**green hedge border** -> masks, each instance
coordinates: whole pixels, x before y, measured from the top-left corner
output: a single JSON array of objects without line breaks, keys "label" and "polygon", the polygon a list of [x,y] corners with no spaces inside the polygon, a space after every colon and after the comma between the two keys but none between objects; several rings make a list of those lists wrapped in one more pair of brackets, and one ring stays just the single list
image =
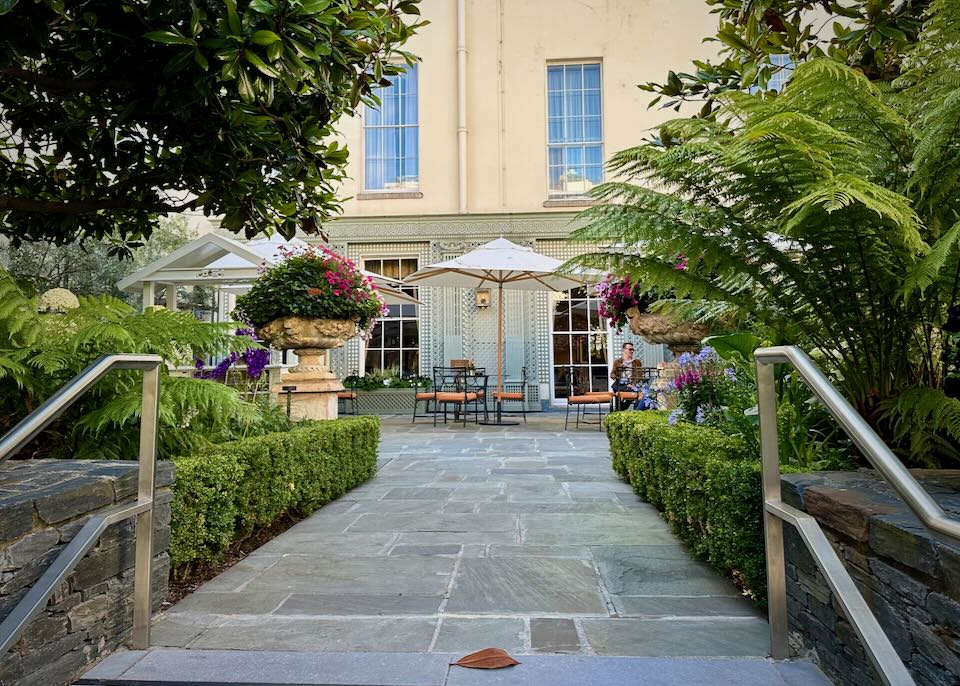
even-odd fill
[{"label": "green hedge border", "polygon": [[173,488],[170,555],[174,574],[183,573],[200,564],[218,562],[230,546],[289,513],[305,516],[375,475],[380,432],[379,418],[364,416],[317,423],[288,432],[271,434],[218,445],[201,454],[175,458],[176,478]]},{"label": "green hedge border", "polygon": [[742,441],[713,428],[686,423],[668,424],[666,412],[621,412],[610,414],[606,423],[614,471],[633,486],[635,493],[661,510],[675,533],[690,546],[691,551],[723,572],[735,577],[751,594],[762,608],[766,602],[766,575],[763,538],[761,472],[759,457],[749,451]]}]

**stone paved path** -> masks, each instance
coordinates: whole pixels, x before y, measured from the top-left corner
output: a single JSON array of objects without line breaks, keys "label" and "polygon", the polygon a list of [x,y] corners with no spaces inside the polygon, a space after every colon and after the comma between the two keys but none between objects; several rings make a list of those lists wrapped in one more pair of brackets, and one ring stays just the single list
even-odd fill
[{"label": "stone paved path", "polygon": [[691,559],[653,508],[642,502],[611,472],[605,434],[587,430],[565,432],[555,416],[541,415],[524,427],[434,427],[426,422],[411,427],[408,418],[384,419],[379,475],[265,545],[157,618],[153,645],[196,648],[352,652],[416,652],[461,653],[495,645],[517,654],[552,653],[634,656],[761,656],[767,653],[767,624],[747,599],[705,565]]}]

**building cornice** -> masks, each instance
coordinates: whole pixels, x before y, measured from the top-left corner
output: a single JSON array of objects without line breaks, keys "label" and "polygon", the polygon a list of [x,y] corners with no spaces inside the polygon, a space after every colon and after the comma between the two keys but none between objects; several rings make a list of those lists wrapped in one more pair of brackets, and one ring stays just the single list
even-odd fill
[{"label": "building cornice", "polygon": [[406,216],[351,217],[334,220],[323,226],[332,242],[414,242],[460,238],[475,240],[490,239],[498,237],[524,236],[551,239],[566,239],[577,224],[575,212],[551,212],[545,213],[455,214]]}]

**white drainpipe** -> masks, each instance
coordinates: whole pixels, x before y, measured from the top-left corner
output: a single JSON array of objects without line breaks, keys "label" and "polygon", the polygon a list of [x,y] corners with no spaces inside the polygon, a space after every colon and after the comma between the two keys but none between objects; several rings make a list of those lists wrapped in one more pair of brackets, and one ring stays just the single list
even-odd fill
[{"label": "white drainpipe", "polygon": [[457,85],[458,135],[458,212],[464,215],[467,211],[468,186],[467,181],[467,115],[466,32],[466,17],[465,0],[457,0],[457,63],[458,81]]}]

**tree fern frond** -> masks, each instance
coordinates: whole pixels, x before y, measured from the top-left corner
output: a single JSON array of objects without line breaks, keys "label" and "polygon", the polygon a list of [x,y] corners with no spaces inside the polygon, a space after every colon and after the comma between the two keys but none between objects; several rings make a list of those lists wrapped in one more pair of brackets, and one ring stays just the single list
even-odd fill
[{"label": "tree fern frond", "polygon": [[901,287],[898,294],[901,298],[906,298],[918,292],[922,295],[926,288],[935,282],[951,256],[956,260],[955,248],[960,238],[960,222],[957,222],[942,236],[938,240],[926,255],[906,273]]},{"label": "tree fern frond", "polygon": [[828,177],[810,187],[802,197],[783,208],[783,213],[787,220],[784,225],[785,232],[791,234],[798,226],[796,215],[802,210],[811,206],[818,206],[829,214],[857,204],[874,213],[893,222],[901,230],[902,243],[919,254],[929,249],[920,233],[921,222],[909,199],[898,193],[860,177],[848,174],[842,174]]},{"label": "tree fern frond", "polygon": [[960,399],[947,397],[940,389],[913,387],[905,390],[896,398],[883,404],[884,415],[892,423],[897,440],[908,442],[912,458],[931,467],[940,467],[940,457],[958,458],[956,447],[960,442]]}]

